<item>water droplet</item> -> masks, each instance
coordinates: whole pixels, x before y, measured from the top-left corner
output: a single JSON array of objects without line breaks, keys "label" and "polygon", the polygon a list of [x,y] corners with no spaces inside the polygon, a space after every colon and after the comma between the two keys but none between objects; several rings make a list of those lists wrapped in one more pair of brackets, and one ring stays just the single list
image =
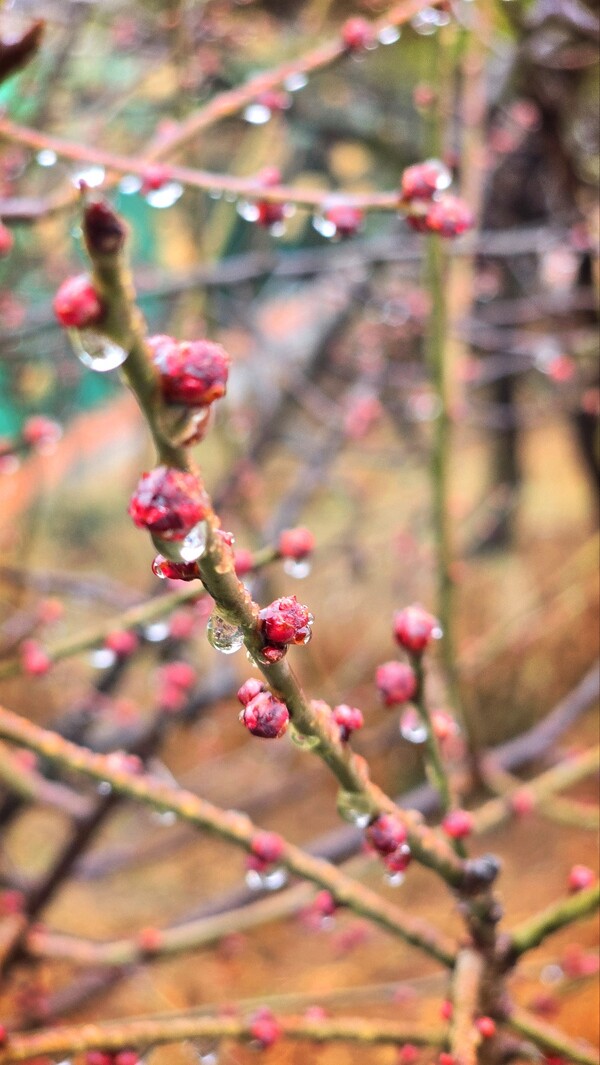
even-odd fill
[{"label": "water droplet", "polygon": [[430,7],[425,7],[411,19],[411,25],[414,30],[421,35],[426,36],[434,34],[438,28],[446,25],[450,22],[450,17],[446,12],[442,12]]},{"label": "water droplet", "polygon": [[94,650],[90,654],[89,659],[92,666],[97,669],[107,669],[114,665],[117,656],[113,650],[102,647]]},{"label": "water droplet", "polygon": [[243,113],[244,118],[249,124],[262,125],[269,121],[272,115],[271,109],[263,104],[257,103],[252,103],[246,107]]},{"label": "water droplet", "polygon": [[427,729],[425,725],[414,708],[409,708],[402,713],[400,720],[400,732],[403,738],[409,742],[415,744],[419,744],[424,743],[427,739]]},{"label": "water droplet", "polygon": [[224,619],[217,612],[213,612],[207,624],[207,637],[210,644],[217,650],[225,654],[232,654],[239,650],[243,644],[243,634],[240,628]]},{"label": "water droplet", "polygon": [[158,621],[149,624],[143,628],[143,635],[146,641],[154,643],[161,642],[169,636],[170,632],[169,626],[166,622]]},{"label": "water droplet", "polygon": [[168,827],[174,825],[177,820],[176,814],[172,811],[165,811],[161,812],[155,811],[151,814],[151,818],[155,823],[164,827]]},{"label": "water droplet", "polygon": [[370,801],[368,797],[359,793],[340,790],[337,797],[337,808],[338,812],[342,818],[360,828],[365,828],[369,823],[373,814]]},{"label": "water droplet", "polygon": [[313,218],[312,222],[313,228],[325,238],[330,239],[336,236],[337,232],[337,228],[336,223],[325,218],[320,214],[316,214]]},{"label": "water droplet", "polygon": [[178,544],[180,557],[183,562],[193,562],[200,558],[205,552],[207,539],[207,525],[205,521],[201,521],[194,526],[183,540]]},{"label": "water droplet", "polygon": [[183,193],[183,186],[178,182],[172,181],[166,183],[157,189],[151,190],[145,196],[146,202],[152,207],[158,209],[165,209],[171,207],[179,200]]},{"label": "water droplet", "polygon": [[200,1065],[218,1065],[218,1054],[217,1050],[198,1051],[198,1058]]},{"label": "water droplet", "polygon": [[289,728],[289,733],[293,743],[302,750],[313,750],[319,746],[320,741],[318,736],[311,735],[307,736],[304,735],[297,730],[292,723]]},{"label": "water droplet", "polygon": [[433,628],[431,632],[431,637],[436,640],[439,640],[443,638],[443,629],[438,625]]},{"label": "water droplet", "polygon": [[312,565],[310,559],[296,559],[286,558],[283,564],[283,570],[287,575],[296,579],[304,579],[311,573]]},{"label": "water droplet", "polygon": [[78,189],[82,183],[89,188],[96,188],[102,185],[105,178],[105,168],[98,165],[93,165],[78,169],[72,173],[72,182]]},{"label": "water droplet", "polygon": [[289,75],[284,82],[284,87],[290,92],[295,92],[300,90],[306,86],[308,82],[308,78],[306,74],[302,72],[296,72]]},{"label": "water droplet", "polygon": [[385,874],[385,879],[390,885],[394,886],[398,886],[402,885],[405,879],[405,874],[401,872],[389,872]]},{"label": "water droplet", "polygon": [[400,39],[401,35],[401,31],[399,27],[390,25],[382,28],[378,35],[378,41],[383,45],[391,45]]},{"label": "water droplet", "polygon": [[257,891],[261,890],[274,891],[280,890],[287,882],[288,877],[285,869],[281,867],[267,869],[261,872],[253,869],[248,870],[245,877],[246,883],[250,890]]},{"label": "water droplet", "polygon": [[562,981],[565,975],[561,966],[556,963],[550,963],[544,966],[540,974],[540,982],[546,985],[556,984]]},{"label": "water droplet", "polygon": [[45,168],[51,167],[55,165],[57,161],[57,154],[51,149],[43,149],[37,153],[36,159],[39,165]]},{"label": "water droplet", "polygon": [[137,175],[125,175],[119,183],[118,188],[121,193],[125,195],[131,195],[139,192],[142,186],[142,179]]},{"label": "water droplet", "polygon": [[110,782],[106,781],[101,781],[97,786],[97,792],[101,795],[108,795],[113,791],[112,786]]},{"label": "water droplet", "polygon": [[97,372],[105,372],[113,370],[119,367],[125,362],[128,352],[107,338],[88,330],[80,331],[76,329],[67,330],[74,353],[85,366]]},{"label": "water droplet", "polygon": [[223,193],[221,189],[215,188],[210,189],[208,194],[210,198],[214,200],[218,200],[222,199]]},{"label": "water droplet", "polygon": [[257,204],[246,201],[240,201],[235,208],[242,218],[249,222],[255,222],[259,219],[260,212]]}]

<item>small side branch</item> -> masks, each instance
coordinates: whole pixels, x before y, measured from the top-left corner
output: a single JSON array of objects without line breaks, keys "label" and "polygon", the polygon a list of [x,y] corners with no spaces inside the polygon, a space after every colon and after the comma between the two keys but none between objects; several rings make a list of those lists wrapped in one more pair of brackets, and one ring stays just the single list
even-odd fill
[{"label": "small side branch", "polygon": [[511,932],[508,953],[511,963],[515,962],[518,957],[541,944],[547,936],[565,927],[594,913],[600,905],[600,883],[553,903],[540,913],[529,919]]}]

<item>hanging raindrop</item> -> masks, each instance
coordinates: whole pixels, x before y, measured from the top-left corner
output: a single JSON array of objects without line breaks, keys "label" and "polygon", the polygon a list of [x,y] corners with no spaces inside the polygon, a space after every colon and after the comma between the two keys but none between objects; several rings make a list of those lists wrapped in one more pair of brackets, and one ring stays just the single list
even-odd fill
[{"label": "hanging raindrop", "polygon": [[401,36],[401,31],[399,27],[390,25],[391,26],[386,26],[381,29],[378,35],[378,40],[381,45],[390,45],[398,41]]},{"label": "hanging raindrop", "polygon": [[103,647],[93,650],[90,654],[89,659],[92,666],[97,669],[107,669],[114,665],[117,656],[114,651],[108,648]]},{"label": "hanging raindrop", "polygon": [[238,214],[248,222],[255,222],[258,220],[260,213],[258,205],[244,200],[245,201],[239,201],[236,207]]},{"label": "hanging raindrop", "polygon": [[51,149],[43,149],[37,153],[36,160],[39,165],[45,168],[53,167],[57,162],[57,154]]},{"label": "hanging raindrop", "polygon": [[199,521],[190,531],[182,541],[177,544],[181,561],[190,563],[198,560],[205,552],[207,540],[207,525],[205,521]]},{"label": "hanging raindrop", "polygon": [[166,622],[158,621],[149,624],[143,628],[143,635],[146,641],[154,643],[161,642],[166,639],[170,634],[169,626]]},{"label": "hanging raindrop", "polygon": [[303,579],[309,576],[312,569],[312,565],[310,559],[299,559],[287,558],[283,564],[283,570],[287,575],[296,579]]},{"label": "hanging raindrop", "polygon": [[284,87],[290,92],[295,92],[300,90],[306,86],[308,82],[308,76],[302,72],[296,72],[289,75],[284,82]]},{"label": "hanging raindrop", "polygon": [[253,869],[249,869],[246,874],[245,880],[249,889],[255,891],[264,890],[271,891],[275,891],[279,890],[286,885],[288,877],[285,869],[281,867],[271,868],[265,871],[260,871]]},{"label": "hanging raindrop", "polygon": [[243,117],[248,123],[256,125],[261,125],[268,122],[272,115],[271,109],[263,104],[254,102],[248,105],[243,112]]},{"label": "hanging raindrop", "polygon": [[394,886],[398,886],[402,885],[405,879],[405,874],[399,871],[395,872],[389,872],[385,874],[385,879],[390,885]]},{"label": "hanging raindrop", "polygon": [[342,818],[360,828],[365,828],[371,819],[372,815],[372,808],[368,797],[354,792],[339,790],[337,798],[337,808],[338,812]]},{"label": "hanging raindrop", "polygon": [[105,168],[99,165],[92,165],[87,167],[78,169],[72,173],[72,183],[78,188],[83,185],[88,188],[96,188],[102,185],[105,178]]},{"label": "hanging raindrop", "polygon": [[157,824],[164,827],[169,827],[176,823],[177,817],[175,813],[169,810],[161,812],[155,811],[150,815],[152,820]]},{"label": "hanging raindrop", "polygon": [[183,193],[183,187],[179,182],[171,181],[160,186],[160,188],[151,190],[145,196],[146,202],[152,207],[158,209],[165,209],[171,207],[179,200]]},{"label": "hanging raindrop", "polygon": [[322,236],[328,239],[335,237],[337,233],[337,228],[336,223],[326,218],[321,214],[317,214],[313,217],[312,224],[314,229]]},{"label": "hanging raindrop", "polygon": [[67,331],[74,353],[83,365],[97,372],[108,372],[121,366],[126,360],[128,352],[107,338],[88,330],[67,329]]},{"label": "hanging raindrop", "polygon": [[243,634],[241,629],[237,626],[227,621],[214,611],[210,616],[207,626],[207,637],[210,644],[217,650],[225,654],[232,654],[239,650],[243,644]]},{"label": "hanging raindrop", "polygon": [[427,740],[428,732],[426,726],[414,708],[409,708],[402,713],[400,720],[400,732],[403,738],[409,742],[415,744],[422,744]]},{"label": "hanging raindrop", "polygon": [[142,179],[137,175],[125,175],[118,184],[118,191],[125,195],[130,195],[138,193],[142,186]]}]

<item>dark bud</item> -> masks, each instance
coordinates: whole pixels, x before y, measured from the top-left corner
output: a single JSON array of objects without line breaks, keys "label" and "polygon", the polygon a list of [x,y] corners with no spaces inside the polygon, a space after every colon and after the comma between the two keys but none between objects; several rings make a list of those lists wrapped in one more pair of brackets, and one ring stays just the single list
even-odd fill
[{"label": "dark bud", "polygon": [[0,83],[29,63],[39,50],[45,29],[45,20],[36,20],[19,38],[11,40],[0,39]]},{"label": "dark bud", "polygon": [[126,229],[125,225],[109,204],[103,200],[88,203],[84,211],[83,222],[83,231],[86,244],[90,254],[111,255],[117,254],[123,246],[126,236]]},{"label": "dark bud", "polygon": [[495,855],[483,855],[483,856],[465,861],[463,884],[461,886],[461,893],[468,895],[473,895],[490,886],[496,880],[501,868],[501,863]]}]

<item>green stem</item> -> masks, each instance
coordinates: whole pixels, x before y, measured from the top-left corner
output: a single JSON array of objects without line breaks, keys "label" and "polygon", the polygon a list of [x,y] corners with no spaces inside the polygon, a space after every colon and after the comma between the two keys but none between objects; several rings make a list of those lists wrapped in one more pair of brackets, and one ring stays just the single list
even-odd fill
[{"label": "green stem", "polygon": [[522,954],[538,946],[549,935],[595,912],[600,904],[600,884],[598,883],[563,899],[560,899],[529,919],[511,932],[508,953],[512,963]]},{"label": "green stem", "polygon": [[520,1009],[514,1009],[507,1020],[508,1025],[514,1030],[530,1039],[539,1047],[578,1065],[598,1065],[600,1058],[596,1049],[583,1041],[573,1039],[551,1025],[532,1016],[527,1011]]},{"label": "green stem", "polygon": [[430,770],[433,778],[433,782],[439,791],[442,809],[445,814],[452,807],[452,797],[449,779],[434,729],[425,696],[425,672],[422,654],[415,654],[411,656],[411,664],[417,679],[417,690],[413,699],[414,704],[426,729],[426,739],[425,743]]}]

